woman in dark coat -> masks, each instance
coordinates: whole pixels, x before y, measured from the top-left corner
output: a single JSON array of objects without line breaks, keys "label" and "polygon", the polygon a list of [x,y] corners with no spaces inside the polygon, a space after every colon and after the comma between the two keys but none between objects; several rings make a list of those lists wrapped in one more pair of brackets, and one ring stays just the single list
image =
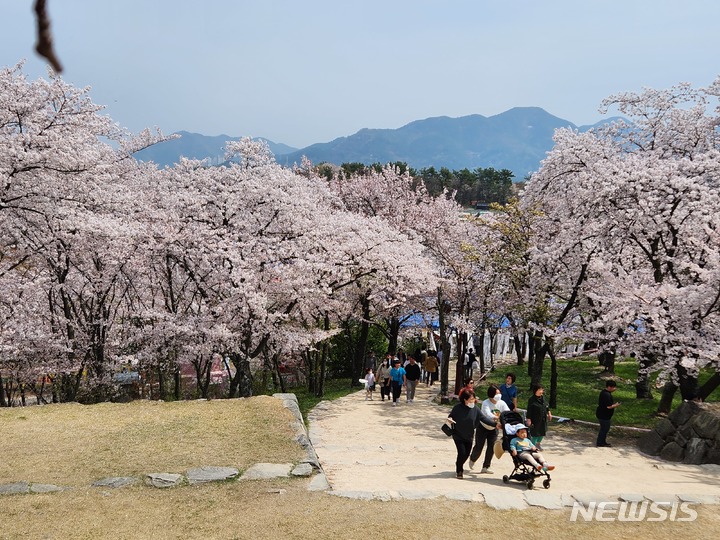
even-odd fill
[{"label": "woman in dark coat", "polygon": [[532,388],[532,395],[528,402],[526,414],[527,424],[530,428],[531,438],[531,442],[541,450],[540,443],[546,434],[547,430],[548,421],[552,419],[552,416],[548,406],[544,399],[544,387],[541,385],[534,385]]},{"label": "woman in dark coat", "polygon": [[488,417],[481,412],[480,407],[476,407],[476,397],[472,389],[465,387],[460,392],[458,398],[460,402],[454,406],[449,415],[447,422],[453,426],[453,433],[452,437],[457,449],[456,470],[456,477],[462,480],[464,464],[470,455],[474,439],[474,433],[475,429],[486,429],[480,426],[480,421],[493,425],[497,420]]}]

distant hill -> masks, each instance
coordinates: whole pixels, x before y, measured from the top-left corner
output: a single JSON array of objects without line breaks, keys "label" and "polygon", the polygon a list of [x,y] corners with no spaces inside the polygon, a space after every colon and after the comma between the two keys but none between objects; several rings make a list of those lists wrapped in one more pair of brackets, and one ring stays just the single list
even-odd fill
[{"label": "distant hill", "polygon": [[[224,148],[226,141],[238,141],[242,137],[231,137],[226,135],[210,136],[183,131],[179,131],[180,138],[167,141],[154,145],[135,154],[136,158],[142,161],[152,161],[160,167],[169,166],[178,162],[181,156],[191,159],[209,159],[211,163],[218,163],[224,160]],[[279,143],[275,143],[265,138],[256,138],[267,142],[274,155],[292,153],[298,149]]]},{"label": "distant hill", "polygon": [[452,170],[481,168],[510,169],[515,175],[514,181],[522,181],[525,175],[538,169],[541,161],[553,146],[552,136],[556,128],[567,127],[585,130],[593,126],[587,126],[580,128],[571,122],[554,116],[537,107],[518,107],[494,116],[473,115],[456,118],[436,117],[415,121],[397,129],[362,129],[353,135],[336,139],[328,143],[316,144],[289,154],[276,156],[279,163],[288,165],[298,162],[304,154],[314,163],[327,162],[338,164],[349,162],[373,163],[404,162],[417,169],[433,166],[437,168],[446,167]]},{"label": "distant hill", "polygon": [[[435,117],[415,121],[396,129],[363,129],[352,135],[324,143],[318,143],[299,150],[266,140],[279,163],[285,165],[300,164],[302,156],[306,156],[314,163],[328,162],[338,165],[349,162],[371,163],[405,162],[417,169],[428,167],[446,167],[452,170],[483,168],[508,169],[513,172],[515,181],[522,181],[528,173],[536,171],[549,150],[553,147],[552,135],[557,128],[568,127],[584,131],[594,126],[577,126],[571,122],[554,116],[537,107],[518,107],[494,116],[471,115],[457,118]],[[224,141],[240,139],[223,135],[212,137],[180,131],[182,138],[165,142],[136,153],[138,159],[154,162],[161,166],[176,163],[181,155],[198,159],[211,158],[211,162],[217,163],[222,161]]]}]

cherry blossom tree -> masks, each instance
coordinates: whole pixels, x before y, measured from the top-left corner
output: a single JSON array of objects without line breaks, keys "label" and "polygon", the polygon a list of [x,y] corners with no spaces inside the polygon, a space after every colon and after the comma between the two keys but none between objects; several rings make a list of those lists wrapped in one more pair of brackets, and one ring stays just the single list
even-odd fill
[{"label": "cherry blossom tree", "polygon": [[585,133],[559,129],[555,137],[555,147],[528,185],[523,201],[543,209],[543,217],[537,221],[537,238],[533,261],[544,271],[536,282],[551,304],[564,307],[566,330],[593,335],[611,350],[636,351],[641,364],[641,376],[655,370],[668,379],[670,389],[680,386],[686,399],[696,397],[698,370],[707,365],[719,370],[717,329],[720,300],[718,219],[720,208],[718,193],[720,158],[718,143],[719,110],[711,111],[712,102],[717,100],[720,82],[716,81],[711,87],[697,90],[684,83],[666,91],[646,90],[642,93],[614,95],[603,102],[604,109],[615,107],[628,119]]},{"label": "cherry blossom tree", "polygon": [[[337,175],[330,184],[341,197],[349,210],[385,219],[398,230],[421,242],[424,248],[423,257],[415,262],[417,271],[426,273],[427,284],[424,293],[413,298],[406,295],[396,309],[386,310],[381,306],[375,310],[385,321],[385,326],[393,331],[388,336],[391,344],[396,343],[400,316],[414,311],[427,314],[430,321],[436,317],[432,313],[439,313],[441,339],[445,360],[450,358],[450,325],[459,331],[461,336],[459,354],[463,355],[471,325],[469,315],[476,299],[478,282],[466,259],[466,253],[475,231],[474,227],[461,217],[461,208],[447,192],[435,197],[430,196],[422,182],[390,165],[379,170],[374,168],[349,176]],[[447,399],[449,362],[444,361],[441,376],[441,391]],[[460,367],[455,376],[455,388],[459,388],[463,375]]]},{"label": "cherry blossom tree", "polygon": [[[19,300],[21,287],[25,298],[44,298],[46,309],[12,310],[13,333],[22,343],[27,335],[36,342],[63,343],[64,355],[59,359],[56,347],[48,346],[46,354],[38,354],[34,362],[46,362],[43,368],[48,378],[60,377],[65,399],[74,399],[83,373],[100,380],[107,376],[109,333],[128,283],[126,269],[136,244],[131,237],[132,227],[124,221],[127,186],[143,169],[131,156],[132,152],[163,137],[145,133],[133,138],[100,113],[101,107],[93,104],[86,89],[78,89],[65,83],[51,72],[47,80],[27,81],[18,66],[0,71],[0,226],[3,249],[0,260],[0,294],[2,298]],[[43,304],[34,300],[32,304],[36,309]]]}]

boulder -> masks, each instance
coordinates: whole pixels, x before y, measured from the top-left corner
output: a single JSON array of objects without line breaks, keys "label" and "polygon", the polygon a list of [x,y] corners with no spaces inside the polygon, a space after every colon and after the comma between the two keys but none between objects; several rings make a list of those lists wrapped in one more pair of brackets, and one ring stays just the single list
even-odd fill
[{"label": "boulder", "polygon": [[714,444],[707,449],[704,463],[715,464],[720,465],[720,443],[715,442]]},{"label": "boulder", "polygon": [[681,462],[684,458],[684,448],[677,444],[676,442],[672,441],[664,446],[660,453],[660,457],[665,460],[670,461],[677,462]]},{"label": "boulder", "polygon": [[666,418],[662,418],[657,424],[654,429],[658,434],[661,438],[665,439],[671,435],[675,432],[676,428],[671,421]]},{"label": "boulder", "polygon": [[701,438],[694,437],[689,440],[685,449],[685,454],[682,463],[698,465],[706,462],[704,460],[708,446],[705,440]]},{"label": "boulder", "polygon": [[665,443],[664,439],[657,431],[653,430],[639,438],[638,445],[639,449],[644,453],[653,456],[659,455]]},{"label": "boulder", "polygon": [[688,422],[693,415],[697,413],[699,407],[697,403],[690,401],[685,401],[668,415],[668,419],[676,426],[680,426]]},{"label": "boulder", "polygon": [[713,439],[720,434],[720,416],[707,410],[703,410],[694,417],[691,423],[692,429],[696,432],[698,436],[707,439]]}]

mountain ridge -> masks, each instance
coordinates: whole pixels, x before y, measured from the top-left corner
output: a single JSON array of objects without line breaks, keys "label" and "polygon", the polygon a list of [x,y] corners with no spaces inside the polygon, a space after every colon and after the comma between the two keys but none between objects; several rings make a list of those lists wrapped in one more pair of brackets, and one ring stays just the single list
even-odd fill
[{"label": "mountain ridge", "polygon": [[[521,181],[528,174],[538,169],[542,160],[553,146],[552,138],[556,129],[566,127],[583,131],[615,119],[609,118],[590,126],[578,126],[567,120],[555,116],[538,107],[515,107],[502,113],[487,117],[476,113],[460,117],[439,116],[416,120],[397,128],[363,128],[351,135],[340,137],[324,143],[318,143],[299,149],[265,139],[279,164],[290,166],[300,162],[304,155],[314,163],[329,162],[337,165],[350,162],[369,164],[403,161],[413,168],[446,167],[452,170],[483,168],[507,169],[513,172],[515,181]],[[177,162],[181,156],[220,162],[225,141],[241,138],[222,135],[212,137],[186,132],[179,132],[182,138],[164,142],[139,152],[135,157],[164,166]]]}]

